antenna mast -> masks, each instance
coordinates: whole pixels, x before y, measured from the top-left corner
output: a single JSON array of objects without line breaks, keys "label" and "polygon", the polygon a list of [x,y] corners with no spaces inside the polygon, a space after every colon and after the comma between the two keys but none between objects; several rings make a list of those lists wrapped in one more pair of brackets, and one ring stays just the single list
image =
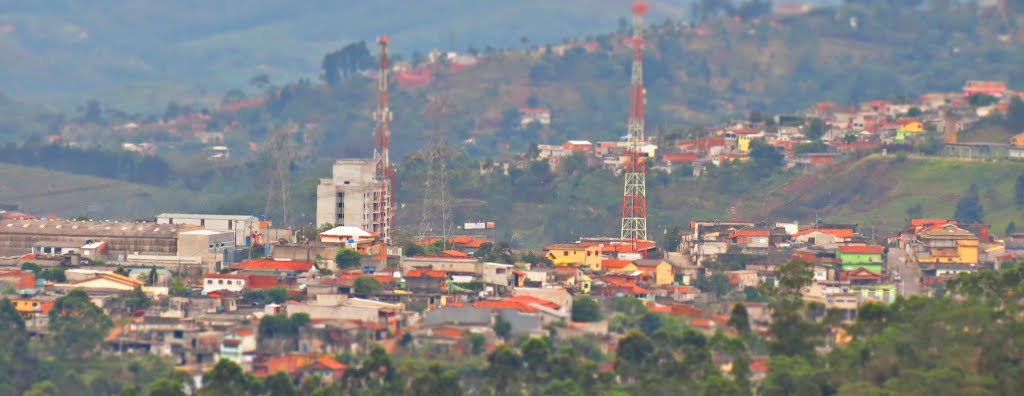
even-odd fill
[{"label": "antenna mast", "polygon": [[380,237],[388,244],[392,242],[391,234],[394,226],[395,212],[395,175],[390,163],[389,155],[391,130],[390,125],[393,115],[389,107],[389,63],[388,52],[389,36],[382,36],[377,40],[381,48],[378,84],[378,99],[377,108],[373,115],[375,123],[374,136],[374,152],[373,157],[375,169],[375,179],[382,185],[377,198],[378,210],[374,210],[375,222],[379,223]]},{"label": "antenna mast", "polygon": [[623,243],[630,243],[635,251],[638,241],[647,241],[646,165],[646,158],[641,146],[645,143],[644,129],[646,93],[643,83],[642,67],[644,50],[643,27],[643,15],[650,11],[647,2],[639,1],[632,6],[634,17],[634,29],[632,43],[634,50],[631,79],[631,101],[629,110],[627,159],[624,171],[624,188],[620,238]]}]

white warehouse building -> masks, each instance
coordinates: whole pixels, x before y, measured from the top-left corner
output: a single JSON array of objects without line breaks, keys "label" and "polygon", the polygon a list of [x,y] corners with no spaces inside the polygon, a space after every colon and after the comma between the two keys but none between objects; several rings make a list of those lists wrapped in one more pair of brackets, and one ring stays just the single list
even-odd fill
[{"label": "white warehouse building", "polygon": [[217,231],[232,231],[235,235],[235,246],[246,246],[246,237],[250,236],[260,228],[260,220],[256,216],[246,215],[230,215],[196,214],[165,213],[157,216],[156,221],[159,224],[171,224],[192,225],[199,226],[206,230]]}]

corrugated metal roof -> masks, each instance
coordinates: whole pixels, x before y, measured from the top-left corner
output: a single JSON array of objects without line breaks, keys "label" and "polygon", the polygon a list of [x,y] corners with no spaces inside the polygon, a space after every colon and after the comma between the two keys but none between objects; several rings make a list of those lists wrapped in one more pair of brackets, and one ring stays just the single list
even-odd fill
[{"label": "corrugated metal roof", "polygon": [[193,226],[186,226],[171,224],[112,222],[87,221],[49,220],[0,220],[0,235],[45,235],[75,237],[135,237],[158,238],[174,238],[182,230]]}]

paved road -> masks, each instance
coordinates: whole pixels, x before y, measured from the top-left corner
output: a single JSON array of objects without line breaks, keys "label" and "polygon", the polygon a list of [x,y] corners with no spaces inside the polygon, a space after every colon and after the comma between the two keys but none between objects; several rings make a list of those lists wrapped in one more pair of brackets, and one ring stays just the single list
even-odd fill
[{"label": "paved road", "polygon": [[887,257],[887,269],[890,273],[897,274],[899,278],[897,285],[899,294],[907,297],[921,294],[920,272],[917,266],[912,261],[908,262],[905,251],[899,248],[890,248]]}]

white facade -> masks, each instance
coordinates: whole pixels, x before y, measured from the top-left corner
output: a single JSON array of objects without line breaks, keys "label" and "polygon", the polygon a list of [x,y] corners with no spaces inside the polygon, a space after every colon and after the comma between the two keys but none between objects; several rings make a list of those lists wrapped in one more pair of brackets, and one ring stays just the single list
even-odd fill
[{"label": "white facade", "polygon": [[198,230],[179,232],[177,244],[177,254],[184,257],[196,257],[200,258],[202,263],[207,266],[208,271],[214,272],[219,270],[224,267],[225,251],[235,249],[236,238],[236,234],[230,231]]},{"label": "white facade", "polygon": [[382,198],[382,194],[389,194],[387,181],[377,180],[373,161],[369,159],[338,159],[333,166],[332,179],[321,179],[317,189],[316,225],[328,224],[357,227],[380,234],[386,241],[389,236],[390,230],[388,223],[391,210],[389,200]]},{"label": "white facade", "polygon": [[240,246],[245,246],[247,236],[251,236],[253,232],[258,231],[260,226],[258,217],[246,215],[228,215],[194,214],[165,213],[157,216],[156,221],[159,224],[179,224],[199,226],[206,230],[221,231],[232,231],[235,236],[235,245]]},{"label": "white facade", "polygon": [[245,289],[247,282],[247,278],[239,275],[223,274],[209,274],[203,278],[203,289],[202,291],[204,295],[214,291],[223,291],[240,292]]}]

